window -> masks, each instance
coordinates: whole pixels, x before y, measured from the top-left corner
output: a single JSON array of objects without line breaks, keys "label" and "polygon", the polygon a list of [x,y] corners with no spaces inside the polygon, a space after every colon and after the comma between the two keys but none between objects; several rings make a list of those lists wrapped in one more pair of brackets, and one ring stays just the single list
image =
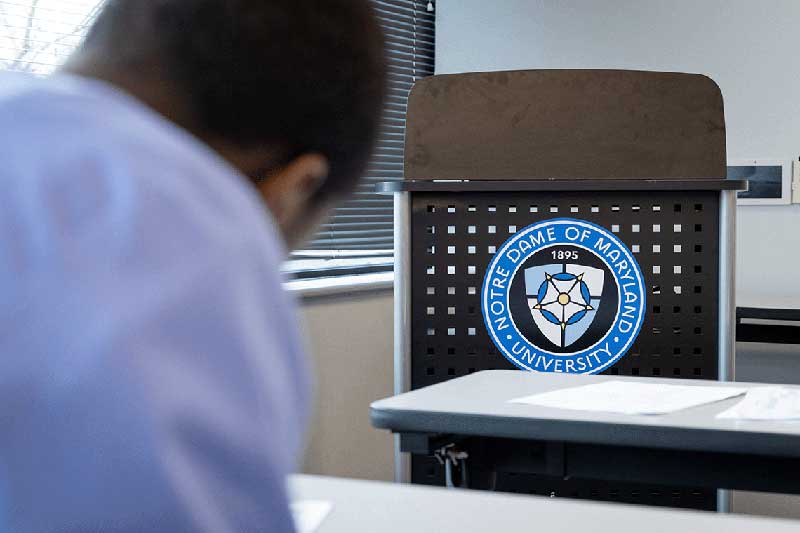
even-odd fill
[{"label": "window", "polygon": [[372,0],[386,37],[389,83],[388,95],[382,128],[374,154],[360,185],[353,197],[338,208],[305,250],[295,252],[284,268],[297,280],[302,280],[360,274],[391,272],[393,265],[393,205],[391,196],[375,194],[374,189],[377,182],[402,179],[406,105],[409,92],[416,80],[434,74],[434,3],[426,0]]},{"label": "window", "polygon": [[61,65],[77,46],[101,7],[102,0],[0,0],[0,69],[44,75],[48,74]]},{"label": "window", "polygon": [[[426,0],[371,0],[386,35],[389,86],[382,127],[375,150],[364,177],[352,198],[338,208],[304,250],[297,251],[283,267],[297,281],[348,275],[391,272],[393,265],[393,204],[391,196],[375,194],[374,189],[377,182],[402,179],[406,105],[409,92],[416,80],[434,73],[434,2]],[[102,6],[104,0],[0,0],[0,69],[46,75],[60,66],[78,45]]]}]

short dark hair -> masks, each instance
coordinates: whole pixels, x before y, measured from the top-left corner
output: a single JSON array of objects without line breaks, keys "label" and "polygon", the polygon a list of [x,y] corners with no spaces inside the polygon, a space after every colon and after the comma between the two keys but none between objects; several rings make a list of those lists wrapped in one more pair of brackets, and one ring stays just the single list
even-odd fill
[{"label": "short dark hair", "polygon": [[109,0],[87,37],[84,46],[106,48],[110,54],[118,53],[127,64],[155,60],[165,74],[184,92],[200,128],[242,146],[268,142],[284,149],[286,161],[304,152],[319,152],[329,159],[331,174],[321,192],[323,196],[338,196],[350,192],[364,169],[376,136],[385,88],[383,36],[369,0]]}]

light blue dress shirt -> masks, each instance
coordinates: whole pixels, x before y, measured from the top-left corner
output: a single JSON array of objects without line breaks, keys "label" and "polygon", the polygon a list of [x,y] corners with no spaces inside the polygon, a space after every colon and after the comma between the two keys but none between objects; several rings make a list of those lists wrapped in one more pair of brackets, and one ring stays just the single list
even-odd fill
[{"label": "light blue dress shirt", "polygon": [[308,382],[293,300],[283,291],[279,269],[285,251],[274,224],[247,180],[198,140],[126,94],[98,81],[63,75],[43,80],[8,74],[0,77],[0,530],[20,532],[280,532],[292,530],[284,479],[297,462],[306,421]]}]

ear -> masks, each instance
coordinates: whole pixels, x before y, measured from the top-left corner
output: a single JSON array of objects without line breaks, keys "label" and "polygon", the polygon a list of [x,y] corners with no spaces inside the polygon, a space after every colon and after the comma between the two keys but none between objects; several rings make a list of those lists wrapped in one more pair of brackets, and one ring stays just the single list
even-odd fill
[{"label": "ear", "polygon": [[327,178],[329,166],[326,158],[319,154],[310,153],[299,156],[259,183],[258,187],[263,198],[285,235],[291,233],[294,229],[307,215],[312,199]]}]

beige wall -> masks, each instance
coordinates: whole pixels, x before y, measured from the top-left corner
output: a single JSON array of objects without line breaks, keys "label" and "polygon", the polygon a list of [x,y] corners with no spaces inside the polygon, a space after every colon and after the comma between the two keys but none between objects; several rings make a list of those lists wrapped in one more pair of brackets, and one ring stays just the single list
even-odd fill
[{"label": "beige wall", "polygon": [[393,451],[390,433],[370,428],[368,407],[370,402],[392,395],[393,389],[393,302],[391,289],[348,296],[333,296],[303,300],[302,307],[306,330],[310,339],[317,382],[316,408],[303,467],[305,473],[391,481],[393,477]]}]

